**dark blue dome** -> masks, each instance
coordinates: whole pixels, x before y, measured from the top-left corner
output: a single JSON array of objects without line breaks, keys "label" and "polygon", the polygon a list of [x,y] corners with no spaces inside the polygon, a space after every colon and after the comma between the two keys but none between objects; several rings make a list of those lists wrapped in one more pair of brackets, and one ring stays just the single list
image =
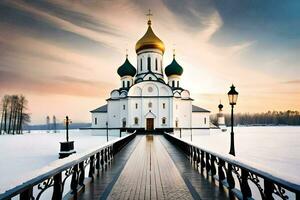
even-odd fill
[{"label": "dark blue dome", "polygon": [[131,77],[135,76],[136,72],[136,70],[134,66],[129,62],[128,58],[126,58],[125,62],[118,68],[117,73],[118,73],[120,77],[127,76],[133,76]]}]

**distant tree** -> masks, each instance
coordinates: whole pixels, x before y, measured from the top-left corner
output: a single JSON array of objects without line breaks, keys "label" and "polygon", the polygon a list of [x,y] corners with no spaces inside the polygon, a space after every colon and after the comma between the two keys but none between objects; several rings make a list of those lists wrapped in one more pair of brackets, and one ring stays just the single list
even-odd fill
[{"label": "distant tree", "polygon": [[56,121],[56,117],[57,116],[53,115],[53,130],[55,134],[56,132],[57,126]]},{"label": "distant tree", "polygon": [[22,125],[30,121],[30,114],[23,112],[27,110],[27,106],[26,108],[27,102],[26,98],[22,95],[5,95],[2,100],[2,112],[0,128],[0,133],[4,132],[8,134],[21,134],[22,132]]}]

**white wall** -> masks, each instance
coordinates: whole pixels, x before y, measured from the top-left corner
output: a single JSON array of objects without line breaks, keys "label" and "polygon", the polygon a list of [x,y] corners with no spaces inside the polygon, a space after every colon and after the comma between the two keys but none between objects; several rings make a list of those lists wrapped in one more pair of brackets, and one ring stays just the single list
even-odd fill
[{"label": "white wall", "polygon": [[[195,128],[209,128],[210,126],[210,121],[209,117],[210,113],[206,112],[193,112],[192,115],[192,127]],[[205,121],[205,117],[206,119],[206,123],[204,123]]]},{"label": "white wall", "polygon": [[[106,127],[107,117],[107,113],[92,113],[92,128],[104,128]],[[95,124],[95,118],[97,118],[97,124]]]}]

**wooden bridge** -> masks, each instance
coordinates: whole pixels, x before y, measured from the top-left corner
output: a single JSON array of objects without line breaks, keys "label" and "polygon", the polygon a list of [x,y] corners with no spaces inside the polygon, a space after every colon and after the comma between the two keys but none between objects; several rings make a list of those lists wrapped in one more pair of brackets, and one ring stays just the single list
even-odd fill
[{"label": "wooden bridge", "polygon": [[108,143],[102,147],[81,157],[68,158],[65,163],[58,167],[0,195],[0,199],[9,199],[19,196],[20,200],[39,199],[128,199],[254,199],[299,199],[300,186],[275,177],[224,157],[202,149],[166,133],[162,135],[138,135],[132,134],[113,142]]}]

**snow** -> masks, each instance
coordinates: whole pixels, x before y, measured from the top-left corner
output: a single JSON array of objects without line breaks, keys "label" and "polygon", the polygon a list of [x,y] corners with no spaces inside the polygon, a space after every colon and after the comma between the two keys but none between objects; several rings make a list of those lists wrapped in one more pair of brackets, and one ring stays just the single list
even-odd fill
[{"label": "snow", "polygon": [[[14,186],[21,183],[20,180],[25,180],[29,177],[32,177],[33,171],[44,171],[50,168],[48,168],[43,166],[49,165],[56,166],[63,161],[58,160],[59,147],[59,142],[65,141],[65,131],[61,131],[58,133],[48,133],[44,131],[34,131],[34,132],[21,135],[0,135],[0,157],[1,161],[5,161],[0,165],[0,193],[1,193]],[[87,130],[69,130],[69,136],[70,140],[74,141],[74,144],[76,152],[76,156],[91,149],[97,149],[107,141],[105,130],[99,130],[95,131]],[[119,138],[119,131],[109,131],[109,140],[111,141]],[[39,169],[43,167],[43,170]],[[57,162],[50,163],[54,161]]]},{"label": "snow", "polygon": [[[225,132],[215,129],[210,130],[210,134],[208,130],[192,130],[192,141],[191,143],[204,149],[223,155],[227,155],[226,157],[231,158],[239,162],[244,163],[252,167],[266,172],[275,176],[299,185],[300,183],[300,173],[299,169],[300,165],[300,126],[293,127],[284,126],[280,127],[234,127],[235,139],[235,150],[236,156],[234,157],[228,154],[230,146],[230,128]],[[182,131],[182,139],[191,142],[191,131]],[[175,136],[179,137],[179,132],[175,132]]]}]

